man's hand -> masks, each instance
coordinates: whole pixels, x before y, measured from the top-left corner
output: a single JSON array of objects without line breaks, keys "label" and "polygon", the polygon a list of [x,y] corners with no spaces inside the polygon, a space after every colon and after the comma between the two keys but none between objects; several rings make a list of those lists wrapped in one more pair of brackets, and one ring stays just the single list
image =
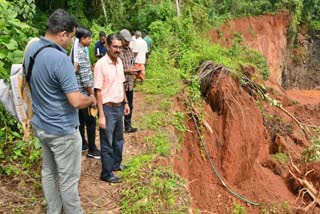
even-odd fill
[{"label": "man's hand", "polygon": [[140,70],[141,72],[141,69],[133,68],[130,69],[125,71],[125,74],[133,75],[137,75]]},{"label": "man's hand", "polygon": [[130,108],[128,104],[126,103],[124,106],[124,113],[125,115],[129,115],[130,113]]},{"label": "man's hand", "polygon": [[77,72],[79,68],[79,63],[77,61],[74,65],[74,71]]},{"label": "man's hand", "polygon": [[94,95],[91,95],[89,96],[93,98],[93,102],[91,106],[92,107],[96,107],[97,103],[97,101]]},{"label": "man's hand", "polygon": [[103,116],[99,116],[98,120],[99,126],[99,128],[104,129],[106,128],[106,118]]}]

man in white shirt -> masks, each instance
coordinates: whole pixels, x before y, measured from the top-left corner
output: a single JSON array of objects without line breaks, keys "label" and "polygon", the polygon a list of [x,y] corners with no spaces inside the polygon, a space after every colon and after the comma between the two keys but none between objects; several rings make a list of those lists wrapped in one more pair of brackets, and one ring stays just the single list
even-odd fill
[{"label": "man in white shirt", "polygon": [[135,33],[136,35],[136,32],[134,31],[132,31],[132,37],[131,35],[132,41],[130,41],[129,46],[132,51],[135,43],[136,37]]},{"label": "man in white shirt", "polygon": [[141,71],[137,76],[137,79],[141,79],[143,82],[145,75],[145,68],[146,58],[148,51],[147,43],[142,39],[142,35],[140,31],[136,31],[136,39],[134,43],[133,50],[135,58],[135,67],[142,70]]}]

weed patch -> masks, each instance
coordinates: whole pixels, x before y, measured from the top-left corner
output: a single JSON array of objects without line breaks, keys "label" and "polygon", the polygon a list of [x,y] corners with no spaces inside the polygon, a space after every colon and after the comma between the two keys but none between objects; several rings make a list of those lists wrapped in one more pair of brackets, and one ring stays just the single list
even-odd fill
[{"label": "weed patch", "polygon": [[243,208],[243,206],[236,203],[235,202],[233,209],[232,214],[247,214],[247,212],[245,208],[244,206]]},{"label": "weed patch", "polygon": [[170,150],[172,145],[167,134],[163,132],[160,132],[155,135],[157,136],[151,137],[147,137],[145,138],[145,142],[151,146],[148,148],[151,148],[153,152],[154,153],[160,156],[167,156],[170,154]]},{"label": "weed patch", "polygon": [[180,199],[181,195],[185,194],[184,190],[185,182],[179,177],[172,173],[170,169],[164,168],[154,168],[145,162],[139,169],[134,169],[135,173],[123,174],[123,176],[126,181],[127,185],[122,192],[122,199],[121,201],[122,213],[187,213],[188,207]]},{"label": "weed patch", "polygon": [[278,161],[282,164],[286,164],[288,162],[289,158],[289,156],[285,153],[279,152],[271,155],[273,159]]}]

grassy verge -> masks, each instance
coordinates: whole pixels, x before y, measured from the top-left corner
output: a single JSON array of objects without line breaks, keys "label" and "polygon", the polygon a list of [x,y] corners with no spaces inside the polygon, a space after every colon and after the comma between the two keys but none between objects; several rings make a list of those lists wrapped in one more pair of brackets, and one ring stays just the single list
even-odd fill
[{"label": "grassy verge", "polygon": [[[158,51],[153,53],[155,56],[150,59],[150,63],[147,69],[147,77],[143,84],[138,84],[136,90],[145,94],[145,105],[147,105],[148,111],[140,117],[136,122],[140,129],[147,130],[148,135],[143,138],[144,151],[127,162],[130,167],[122,173],[122,177],[125,181],[125,185],[121,192],[121,213],[187,213],[189,208],[190,202],[186,187],[186,181],[181,178],[173,172],[172,166],[168,164],[172,158],[172,151],[177,141],[173,133],[173,126],[177,126],[183,131],[183,124],[180,124],[183,118],[182,113],[177,113],[172,110],[172,99],[181,89],[180,75],[179,70],[174,68],[167,63],[170,61],[165,58],[166,53]],[[160,164],[162,160],[166,164]]]}]

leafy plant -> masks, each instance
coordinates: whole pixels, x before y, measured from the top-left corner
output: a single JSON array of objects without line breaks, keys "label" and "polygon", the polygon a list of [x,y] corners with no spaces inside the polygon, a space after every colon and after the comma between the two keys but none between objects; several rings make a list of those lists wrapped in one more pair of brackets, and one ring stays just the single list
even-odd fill
[{"label": "leafy plant", "polygon": [[11,6],[11,8],[12,10],[17,12],[17,18],[19,18],[19,20],[24,21],[31,22],[35,15],[36,9],[36,7],[35,0],[10,0],[8,1],[12,3]]},{"label": "leafy plant", "polygon": [[270,73],[268,64],[266,59],[261,53],[254,49],[246,49],[241,55],[241,59],[243,62],[243,64],[250,64],[254,65],[257,69],[259,73],[263,80],[267,80],[269,76]]},{"label": "leafy plant", "polygon": [[[38,140],[33,138],[29,141],[25,141],[21,140],[22,138],[22,128],[20,124],[17,124],[18,130],[12,130],[13,124],[18,123],[13,119],[7,121],[6,125],[0,130],[0,135],[5,135],[0,142],[0,174],[4,173],[9,176],[16,176],[22,173],[31,173],[31,174],[35,173],[37,177],[40,170],[33,171],[30,169],[35,169],[39,168],[40,164],[39,159],[40,161],[41,155],[40,144]],[[2,130],[6,128],[8,130]]]},{"label": "leafy plant", "polygon": [[235,202],[233,209],[232,214],[247,214],[247,212],[245,208],[244,206],[243,208],[243,206],[236,203]]},{"label": "leafy plant", "polygon": [[173,124],[177,130],[178,130],[182,133],[184,134],[187,130],[185,123],[186,123],[186,115],[182,112],[176,112],[174,113]]},{"label": "leafy plant", "polygon": [[28,36],[36,31],[26,24],[21,22],[17,18],[17,12],[13,11],[10,3],[4,0],[0,0],[0,50],[0,79],[4,78],[8,78],[9,74],[9,70],[12,64],[22,63],[23,50],[24,46],[27,42]]},{"label": "leafy plant", "polygon": [[312,140],[312,144],[311,145],[308,149],[309,150],[304,151],[304,156],[307,162],[308,161],[316,161],[320,160],[320,136],[317,138]]}]

